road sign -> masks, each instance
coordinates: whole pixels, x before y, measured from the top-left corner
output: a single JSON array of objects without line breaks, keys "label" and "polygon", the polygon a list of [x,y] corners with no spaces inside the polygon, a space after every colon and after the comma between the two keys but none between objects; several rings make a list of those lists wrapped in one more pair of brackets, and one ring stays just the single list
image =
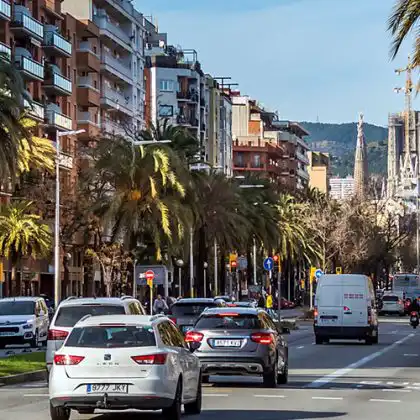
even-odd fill
[{"label": "road sign", "polygon": [[274,263],[273,258],[269,257],[268,257],[264,259],[263,266],[265,270],[270,271],[273,269]]},{"label": "road sign", "polygon": [[148,286],[151,287],[153,286],[153,281],[155,276],[154,271],[150,270],[149,270],[145,272],[145,276]]},{"label": "road sign", "polygon": [[318,279],[324,274],[322,270],[321,269],[317,269],[315,272],[315,276],[317,280]]},{"label": "road sign", "polygon": [[336,267],[336,274],[342,274],[342,267]]},{"label": "road sign", "polygon": [[247,258],[244,256],[240,256],[237,261],[239,269],[243,271],[247,269],[248,263]]}]

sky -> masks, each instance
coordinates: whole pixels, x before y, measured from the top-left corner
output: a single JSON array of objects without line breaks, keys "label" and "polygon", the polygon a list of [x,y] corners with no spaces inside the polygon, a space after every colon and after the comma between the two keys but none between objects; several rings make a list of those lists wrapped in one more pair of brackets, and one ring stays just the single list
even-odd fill
[{"label": "sky", "polygon": [[[160,32],[168,32],[168,44],[196,50],[204,71],[214,76],[232,77],[232,82],[239,83],[240,92],[256,99],[269,109],[277,111],[282,119],[339,123],[357,120],[359,112],[364,113],[365,121],[386,126],[388,113],[401,111],[404,106],[404,95],[395,93],[393,89],[404,85],[405,77],[396,75],[393,70],[407,65],[407,57],[412,47],[410,40],[406,42],[397,58],[392,62],[389,55],[390,37],[386,30],[386,24],[395,0],[134,0],[135,7],[146,16],[153,16],[157,21]],[[419,105],[420,96],[414,100],[414,105]]]}]

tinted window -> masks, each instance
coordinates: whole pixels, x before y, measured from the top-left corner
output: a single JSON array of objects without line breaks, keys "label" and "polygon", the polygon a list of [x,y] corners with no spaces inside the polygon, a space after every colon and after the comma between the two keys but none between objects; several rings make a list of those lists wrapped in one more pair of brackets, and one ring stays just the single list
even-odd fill
[{"label": "tinted window", "polygon": [[194,327],[196,329],[223,329],[227,330],[234,329],[259,329],[263,328],[256,315],[221,316],[216,316],[202,316],[196,323]]},{"label": "tinted window", "polygon": [[201,314],[206,308],[212,308],[216,307],[216,303],[210,302],[212,303],[177,303],[173,305],[171,309],[171,313],[176,317],[187,316],[197,316]]},{"label": "tinted window", "polygon": [[0,302],[0,316],[9,315],[35,315],[35,302],[27,301],[8,301],[6,302]]},{"label": "tinted window", "polygon": [[65,344],[66,347],[112,348],[140,347],[155,346],[156,344],[153,328],[141,326],[109,326],[105,327],[101,326],[91,326],[93,327],[78,328],[74,328]]},{"label": "tinted window", "polygon": [[84,305],[80,306],[68,306],[60,308],[55,321],[55,325],[59,327],[73,327],[80,319],[86,315],[98,316],[102,315],[106,315],[125,314],[125,310],[123,306],[119,305]]},{"label": "tinted window", "polygon": [[384,302],[398,302],[399,298],[396,296],[384,296],[383,299]]},{"label": "tinted window", "polygon": [[175,343],[173,339],[173,336],[169,327],[169,325],[167,322],[163,322],[159,324],[158,325],[158,331],[162,340],[163,344],[166,346],[175,346]]}]

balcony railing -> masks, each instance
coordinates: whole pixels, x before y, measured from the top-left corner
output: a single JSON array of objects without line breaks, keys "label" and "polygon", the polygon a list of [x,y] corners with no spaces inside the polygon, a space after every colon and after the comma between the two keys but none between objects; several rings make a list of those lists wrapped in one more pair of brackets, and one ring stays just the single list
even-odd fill
[{"label": "balcony railing", "polygon": [[80,87],[87,87],[95,89],[98,89],[96,88],[95,87],[94,81],[92,77],[93,76],[82,76],[77,78],[77,86]]},{"label": "balcony railing", "polygon": [[106,65],[114,69],[120,73],[127,78],[131,80],[132,76],[131,68],[125,65],[120,61],[112,56],[108,54],[103,53],[101,59],[102,64]]},{"label": "balcony railing", "polygon": [[61,51],[66,55],[71,56],[72,50],[72,46],[70,42],[68,41],[61,35],[57,32],[50,31],[46,32],[44,38],[44,42],[45,46],[52,47],[53,47]]},{"label": "balcony railing", "polygon": [[43,79],[44,77],[44,66],[40,63],[28,57],[24,56],[16,56],[15,58],[15,62],[20,70],[24,71],[26,75],[32,76],[39,79]]},{"label": "balcony railing", "polygon": [[72,91],[72,83],[70,79],[68,79],[61,75],[57,73],[52,73],[52,77],[51,80],[46,81],[46,85],[50,85],[50,86],[60,90],[61,91],[63,91],[68,94],[71,95]]},{"label": "balcony railing", "polygon": [[95,119],[94,115],[89,112],[88,111],[84,112],[79,111],[77,115],[77,120],[79,123],[82,122],[86,122],[97,125],[99,126],[99,125],[95,120]]},{"label": "balcony railing", "polygon": [[31,104],[26,100],[24,100],[24,107],[28,109],[27,110],[28,114],[36,119],[42,120],[43,122],[45,115],[45,108],[43,105],[38,103],[34,101],[33,100]]},{"label": "balcony railing", "polygon": [[105,16],[98,15],[94,16],[94,22],[101,30],[105,30],[107,31],[114,36],[117,40],[121,40],[124,43],[128,45],[132,45],[131,44],[130,36],[122,29],[108,20],[109,19]]},{"label": "balcony railing", "polygon": [[1,43],[0,44],[0,54],[6,55],[8,58],[8,60],[11,60],[11,48],[5,44]]},{"label": "balcony railing", "polygon": [[26,30],[30,35],[40,39],[41,41],[44,37],[44,28],[42,24],[38,21],[32,17],[26,14],[18,11],[14,13],[13,22],[13,26],[22,28]]},{"label": "balcony railing", "polygon": [[72,119],[56,111],[52,110],[47,110],[46,112],[48,123],[59,128],[67,130],[72,130]]},{"label": "balcony railing", "polygon": [[123,94],[115,90],[108,87],[103,88],[103,97],[112,101],[118,104],[118,105],[126,107],[126,108],[131,110],[132,108],[132,103],[130,99],[125,97]]},{"label": "balcony railing", "polygon": [[77,49],[79,51],[85,52],[89,52],[93,54],[97,55],[97,53],[95,53],[90,42],[88,41],[81,41]]},{"label": "balcony railing", "polygon": [[0,17],[5,17],[8,19],[12,18],[11,17],[11,6],[9,2],[4,0],[0,0]]}]

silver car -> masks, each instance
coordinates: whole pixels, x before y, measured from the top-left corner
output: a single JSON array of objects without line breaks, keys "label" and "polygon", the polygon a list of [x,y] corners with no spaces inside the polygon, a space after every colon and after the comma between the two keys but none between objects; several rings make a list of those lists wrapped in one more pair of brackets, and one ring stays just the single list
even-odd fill
[{"label": "silver car", "polygon": [[229,375],[262,376],[265,387],[276,387],[276,384],[286,384],[288,379],[288,346],[277,326],[264,310],[256,308],[236,308],[219,308],[209,309],[203,312],[195,324],[193,329],[186,333],[185,341],[189,343],[190,347],[199,358],[202,368],[203,382],[208,382],[210,375]]},{"label": "silver car", "polygon": [[226,304],[222,299],[204,298],[184,298],[179,300],[171,306],[169,316],[172,321],[177,324],[183,333],[185,333],[192,328],[198,318],[204,310],[211,308],[227,306]]}]

